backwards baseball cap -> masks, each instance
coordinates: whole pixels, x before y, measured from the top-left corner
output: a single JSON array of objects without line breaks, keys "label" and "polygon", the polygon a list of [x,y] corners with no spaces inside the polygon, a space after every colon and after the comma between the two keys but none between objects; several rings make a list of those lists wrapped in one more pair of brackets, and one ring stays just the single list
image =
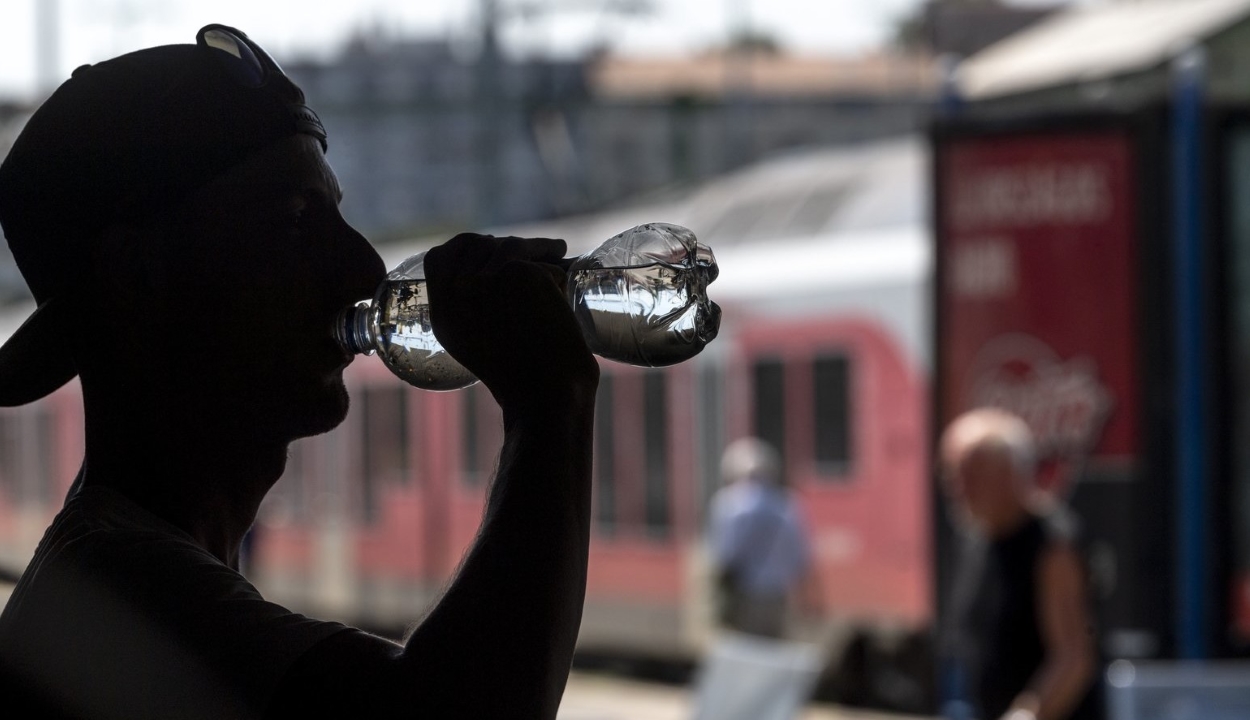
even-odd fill
[{"label": "backwards baseball cap", "polygon": [[30,118],[0,168],[0,223],[17,264],[38,304],[37,309],[0,348],[0,406],[17,406],[45,397],[78,374],[66,345],[73,287],[84,277],[104,230],[118,223],[139,223],[185,198],[251,154],[283,138],[303,133],[313,136],[326,148],[326,133],[317,115],[305,105],[303,93],[265,52],[238,29],[211,24],[198,31],[195,44],[148,48],[76,70]]}]

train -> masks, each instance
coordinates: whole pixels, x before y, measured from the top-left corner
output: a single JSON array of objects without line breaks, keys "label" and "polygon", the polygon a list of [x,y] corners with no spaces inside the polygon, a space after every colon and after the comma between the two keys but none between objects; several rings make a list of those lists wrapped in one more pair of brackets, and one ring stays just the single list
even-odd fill
[{"label": "train", "polygon": [[[797,495],[809,533],[819,591],[819,616],[804,620],[808,635],[828,645],[834,662],[855,636],[910,643],[931,636],[935,618],[929,412],[932,245],[928,220],[929,148],[923,136],[908,136],[849,147],[811,148],[770,159],[706,182],[667,189],[611,211],[502,229],[498,233],[565,238],[577,254],[632,226],[655,221],[688,226],[714,251],[721,271],[708,293],[724,309],[719,337],[693,360],[672,367],[646,370],[603,360],[595,423],[593,518],[588,586],[579,652],[692,662],[700,656],[713,632],[711,586],[703,536],[708,500],[720,484],[719,455],[737,437],[758,435],[780,450],[785,484]],[[249,541],[246,572],[270,599],[308,613],[381,630],[400,631],[435,601],[476,534],[502,434],[499,410],[482,386],[442,394],[417,390],[394,378],[378,359],[361,357],[344,374],[352,399],[349,416],[336,431],[294,443],[285,472],[265,501]],[[82,456],[82,406],[76,381],[35,405],[0,410],[0,563],[21,567],[62,501]],[[430,243],[416,240],[378,248],[390,267]],[[0,320],[0,337],[6,336],[29,310],[23,307]]]}]

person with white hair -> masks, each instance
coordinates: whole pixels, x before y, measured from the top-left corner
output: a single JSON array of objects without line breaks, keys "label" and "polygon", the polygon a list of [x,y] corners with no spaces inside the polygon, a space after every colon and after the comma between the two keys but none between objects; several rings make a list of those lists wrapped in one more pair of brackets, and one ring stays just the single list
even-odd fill
[{"label": "person with white hair", "polygon": [[787,602],[803,587],[810,570],[810,549],[805,526],[796,503],[782,483],[780,459],[776,450],[762,439],[747,437],[731,443],[724,452],[721,466],[724,485],[713,497],[709,520],[709,536],[713,566],[716,570],[722,598],[721,623],[728,628],[753,635],[778,638],[783,637]]},{"label": "person with white hair", "polygon": [[1075,525],[1060,505],[1035,487],[1036,451],[1032,434],[1024,420],[999,409],[977,409],[960,416],[944,431],[939,448],[943,485],[956,521],[968,541],[958,563],[951,604],[956,642],[966,668],[974,716],[986,720],[1084,720],[1100,717],[1096,651],[1085,568],[1076,546]]}]

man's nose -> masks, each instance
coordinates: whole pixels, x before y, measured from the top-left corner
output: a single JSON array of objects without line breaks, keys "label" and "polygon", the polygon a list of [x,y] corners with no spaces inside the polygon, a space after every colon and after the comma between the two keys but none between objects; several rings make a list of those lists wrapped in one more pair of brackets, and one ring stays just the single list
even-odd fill
[{"label": "man's nose", "polygon": [[340,288],[344,295],[344,303],[350,303],[371,298],[375,291],[385,278],[386,270],[383,260],[366,238],[347,223],[342,222],[340,239],[335,244],[336,251],[327,266],[327,271],[335,276],[333,286]]}]

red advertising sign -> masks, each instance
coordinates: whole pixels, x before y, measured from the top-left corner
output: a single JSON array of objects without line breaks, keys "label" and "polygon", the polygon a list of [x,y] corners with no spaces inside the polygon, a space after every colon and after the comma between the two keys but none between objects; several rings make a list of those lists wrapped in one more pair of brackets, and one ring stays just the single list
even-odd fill
[{"label": "red advertising sign", "polygon": [[1066,494],[1080,466],[1088,459],[1130,459],[1137,454],[1138,430],[1135,306],[1135,206],[1132,145],[1126,134],[1115,132],[1048,133],[954,139],[939,145],[941,288],[942,335],[938,350],[942,355],[943,423],[976,406],[1000,406],[1022,416],[1035,431],[1045,486]]}]

